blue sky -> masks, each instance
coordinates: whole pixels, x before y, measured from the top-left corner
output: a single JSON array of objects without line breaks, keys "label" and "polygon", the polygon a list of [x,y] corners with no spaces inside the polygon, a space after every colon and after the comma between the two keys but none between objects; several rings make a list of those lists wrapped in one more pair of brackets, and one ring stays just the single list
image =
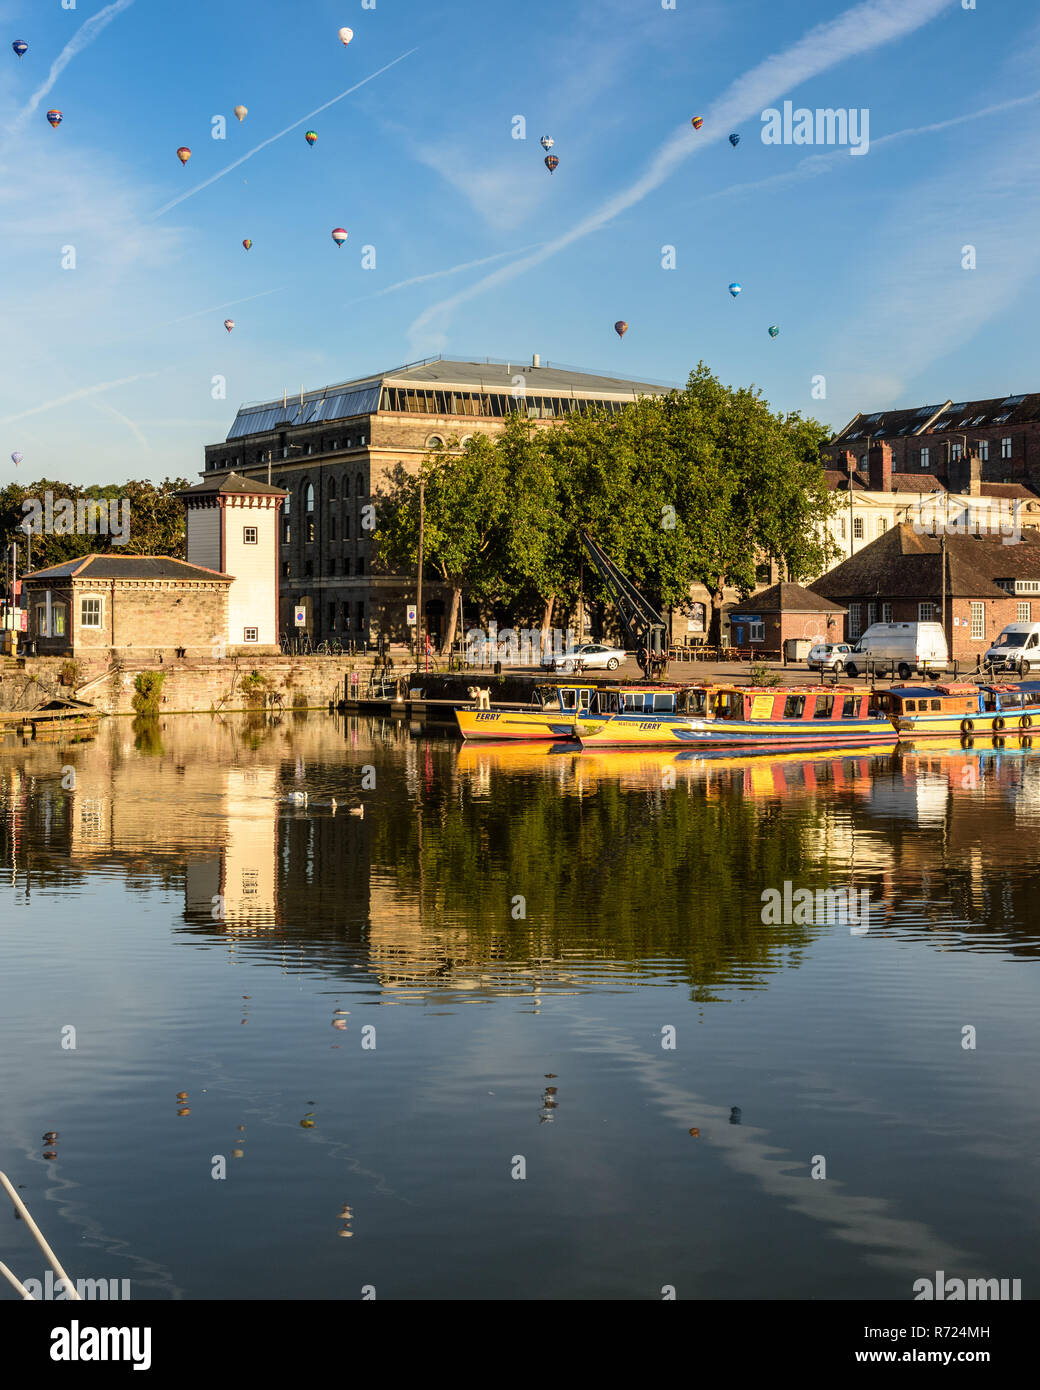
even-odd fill
[{"label": "blue sky", "polygon": [[[63,477],[78,482],[196,475],[205,443],[223,439],[239,403],[315,387],[436,353],[547,360],[654,380],[681,381],[701,357],[726,382],[758,385],[774,407],[812,413],[838,429],[855,411],[1036,390],[1040,189],[1040,15],[1031,0],[867,0],[674,0],[530,0],[527,4],[361,0],[177,0],[75,0],[0,1],[0,270],[3,284],[0,464],[5,478]],[[870,150],[763,143],[761,111],[789,99],[797,106],[869,109]],[[551,133],[561,165],[550,178],[538,140]],[[226,117],[227,139],[211,139],[213,116]],[[962,268],[962,246],[976,247],[977,269]],[[227,399],[212,399],[213,377],[225,377]],[[360,82],[358,89],[308,120],[307,115]],[[663,246],[675,246],[675,269],[662,269]],[[526,140],[512,138],[515,115],[526,118]],[[44,118],[51,106],[65,113],[57,131]],[[826,400],[811,397],[817,375],[826,377]],[[363,247],[375,247],[375,269],[362,268]],[[335,225],[350,233],[340,250],[329,235]],[[75,269],[61,268],[65,246],[75,247]],[[194,152],[184,169],[174,153],[184,143]],[[348,49],[336,37],[344,24],[356,34]],[[9,48],[20,37],[30,48],[20,61]]]}]

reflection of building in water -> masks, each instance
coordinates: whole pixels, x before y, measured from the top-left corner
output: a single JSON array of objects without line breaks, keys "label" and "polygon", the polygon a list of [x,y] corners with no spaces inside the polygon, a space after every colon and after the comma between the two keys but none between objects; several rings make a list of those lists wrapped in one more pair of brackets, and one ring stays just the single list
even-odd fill
[{"label": "reflection of building in water", "polygon": [[277,924],[277,881],[278,771],[272,767],[248,768],[229,767],[217,770],[217,782],[223,784],[224,843],[212,858],[190,860],[186,866],[185,915],[191,920],[206,918],[233,931],[259,931]]}]

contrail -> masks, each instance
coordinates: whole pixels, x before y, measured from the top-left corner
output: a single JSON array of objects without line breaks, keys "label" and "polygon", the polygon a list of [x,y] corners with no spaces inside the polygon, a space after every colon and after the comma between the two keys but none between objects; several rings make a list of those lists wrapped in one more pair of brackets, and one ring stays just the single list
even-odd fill
[{"label": "contrail", "polygon": [[222,170],[169,202],[156,211],[149,220],[155,220],[179,204],[217,181],[265,148],[357,90],[415,52],[416,48],[409,50],[338,95],[258,145]]},{"label": "contrail", "polygon": [[347,302],[347,304],[356,304],[375,297],[381,297],[404,288],[436,279],[446,277],[490,263],[510,255],[519,255],[538,248],[544,243],[537,243],[515,251],[506,251],[464,263],[448,268],[412,277],[390,285],[371,294]]},{"label": "contrail", "polygon": [[283,291],[290,287],[286,286],[258,293],[258,294],[226,302],[198,311],[193,312],[189,314],[156,326],[158,328],[172,326],[228,307],[232,307],[276,293]]},{"label": "contrail", "polygon": [[95,395],[130,383],[160,375],[158,371],[134,375],[84,388],[27,410],[0,419],[0,424],[9,424],[63,405]]},{"label": "contrail", "polygon": [[135,0],[114,0],[110,4],[86,21],[80,27],[53,63],[46,80],[31,96],[27,105],[16,115],[7,129],[8,136],[15,134],[32,115],[52,89],[61,73],[70,62],[93,41],[107,25],[132,4]]},{"label": "contrail", "polygon": [[144,449],[150,451],[150,446],[145,436],[137,424],[124,414],[105,402],[98,401],[94,403],[94,408],[100,412],[108,414],[125,424]]},{"label": "contrail", "polygon": [[409,332],[413,338],[422,334],[436,317],[489,289],[505,283],[595,231],[660,187],[678,166],[692,154],[727,136],[737,123],[757,115],[781,95],[835,65],[917,29],[954,4],[954,0],[864,0],[835,19],[816,26],[783,52],[770,56],[732,84],[706,118],[705,132],[696,133],[686,124],[661,146],[641,177],[539,251],[491,273],[471,287],[431,306],[411,324]]}]

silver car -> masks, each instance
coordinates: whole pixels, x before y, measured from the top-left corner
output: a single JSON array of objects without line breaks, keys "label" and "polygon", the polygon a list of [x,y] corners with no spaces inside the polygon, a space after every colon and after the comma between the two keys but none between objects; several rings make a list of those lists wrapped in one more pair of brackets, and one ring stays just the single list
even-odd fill
[{"label": "silver car", "polygon": [[627,652],[623,649],[616,648],[597,643],[586,643],[559,657],[546,659],[546,663],[554,670],[568,672],[576,669],[576,663],[581,663],[582,669],[588,670],[603,669],[615,671],[626,658]]},{"label": "silver car", "polygon": [[817,644],[811,648],[807,659],[807,663],[810,669],[825,670],[841,673],[845,668],[852,650],[851,644]]}]

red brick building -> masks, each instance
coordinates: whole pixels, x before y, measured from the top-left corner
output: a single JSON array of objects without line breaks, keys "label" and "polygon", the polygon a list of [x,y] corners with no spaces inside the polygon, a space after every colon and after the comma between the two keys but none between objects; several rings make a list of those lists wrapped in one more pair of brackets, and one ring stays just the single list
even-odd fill
[{"label": "red brick building", "polygon": [[846,640],[855,641],[873,622],[942,621],[952,659],[974,662],[995,640],[1004,626],[1014,622],[1040,621],[1040,534],[1031,529],[1023,530],[1020,540],[1009,545],[990,535],[920,535],[911,524],[899,524],[812,584],[812,592],[847,607]]},{"label": "red brick building", "polygon": [[842,642],[845,610],[842,606],[793,582],[781,581],[734,606],[729,615],[731,641],[734,646],[755,648],[767,652],[780,652],[788,639],[807,639],[813,642]]}]

